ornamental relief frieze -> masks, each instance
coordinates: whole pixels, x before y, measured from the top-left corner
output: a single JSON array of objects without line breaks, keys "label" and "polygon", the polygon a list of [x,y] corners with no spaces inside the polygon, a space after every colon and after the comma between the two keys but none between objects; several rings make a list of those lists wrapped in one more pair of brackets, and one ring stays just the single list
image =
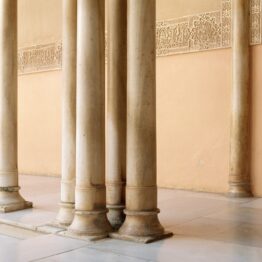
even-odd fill
[{"label": "ornamental relief frieze", "polygon": [[61,69],[62,63],[62,44],[60,43],[52,43],[52,44],[32,46],[33,47],[23,48],[19,49],[18,54],[18,71],[20,74],[24,74],[36,72],[47,71],[52,70]]},{"label": "ornamental relief frieze", "polygon": [[[232,5],[231,0],[221,0],[221,10],[189,16],[181,18],[157,22],[156,36],[157,50],[157,55],[160,56],[172,55],[182,53],[194,52],[231,47],[232,23]],[[257,44],[261,44],[261,4],[262,0],[250,0],[250,23],[251,27],[250,34],[250,41],[251,45]]]},{"label": "ornamental relief frieze", "polygon": [[[168,20],[158,21],[156,25],[156,50],[157,56],[164,56],[184,53],[204,51],[208,50],[231,47],[232,23],[232,0],[221,0],[221,6],[220,10]],[[53,43],[46,45],[39,45],[31,47],[19,49],[18,56],[18,68],[20,74],[24,74],[52,70],[61,69],[62,61],[62,43]],[[262,0],[250,0],[250,23],[251,27],[250,34],[250,41],[251,45],[262,44],[261,29],[262,22],[261,13]]]},{"label": "ornamental relief frieze", "polygon": [[250,17],[251,33],[250,38],[251,44],[261,44],[261,37],[262,15],[262,0],[250,0],[251,2],[250,13]]}]

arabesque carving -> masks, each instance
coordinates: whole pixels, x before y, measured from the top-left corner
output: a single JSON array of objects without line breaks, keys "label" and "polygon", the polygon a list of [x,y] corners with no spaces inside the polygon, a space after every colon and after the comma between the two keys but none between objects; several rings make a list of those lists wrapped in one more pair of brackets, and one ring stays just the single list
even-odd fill
[{"label": "arabesque carving", "polygon": [[250,16],[251,22],[250,20],[251,27],[250,34],[251,44],[261,44],[261,4],[261,0],[250,0],[251,2],[250,12]]},{"label": "arabesque carving", "polygon": [[62,61],[62,44],[60,43],[52,43],[52,44],[33,46],[34,47],[23,48],[19,49],[18,54],[18,73],[23,74],[37,72],[52,70],[61,69]]},{"label": "arabesque carving", "polygon": [[221,6],[221,10],[175,19],[167,21],[162,21],[157,23],[156,37],[157,45],[157,55],[160,56],[169,55],[179,53],[193,52],[214,49],[231,47],[231,0],[222,0]]}]

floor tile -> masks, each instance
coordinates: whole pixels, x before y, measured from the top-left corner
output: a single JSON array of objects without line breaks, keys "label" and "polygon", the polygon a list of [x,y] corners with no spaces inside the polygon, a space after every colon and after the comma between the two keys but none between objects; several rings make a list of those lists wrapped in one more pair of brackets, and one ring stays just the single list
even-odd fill
[{"label": "floor tile", "polygon": [[43,235],[37,232],[16,227],[3,224],[0,224],[0,234],[12,237],[19,239],[26,239],[34,237],[35,237]]},{"label": "floor tile", "polygon": [[253,208],[260,209],[262,210],[262,198],[257,198],[252,201],[247,202],[249,203],[245,203],[241,204],[241,207]]},{"label": "floor tile", "polygon": [[26,262],[36,260],[55,255],[65,252],[71,251],[75,249],[80,248],[87,245],[86,242],[74,240],[53,235],[45,235],[39,237],[23,240],[17,243],[12,243],[9,245],[5,244],[3,249],[2,246],[0,250],[0,255],[1,261],[5,262]]},{"label": "floor tile", "polygon": [[[228,242],[243,245],[257,247],[262,248],[262,229],[261,225],[255,224],[249,224],[245,223],[236,227],[232,227],[231,229],[224,231],[219,232],[216,236],[216,240]],[[261,256],[261,260],[262,262],[262,258]]]},{"label": "floor tile", "polygon": [[249,247],[222,242],[197,238],[176,235],[173,238],[150,244],[144,245],[114,240],[103,241],[103,243],[97,243],[96,248],[98,250],[109,251],[123,255],[130,256],[142,259],[146,259],[152,261],[204,261],[208,262],[212,261],[235,262],[247,262],[245,261],[254,262],[261,262],[262,254],[262,248]]},{"label": "floor tile", "polygon": [[28,209],[15,212],[7,213],[0,213],[0,222],[7,220],[17,223],[17,225],[30,225],[33,227],[31,228],[36,227],[47,223],[53,221],[56,217],[56,212],[51,212],[49,211],[36,208],[31,208],[33,209]]},{"label": "floor tile", "polygon": [[214,219],[206,218],[199,218],[180,225],[170,229],[174,231],[174,234],[182,235],[187,236],[193,236],[202,238],[215,239],[218,234],[222,232],[233,230],[237,229],[241,224],[240,222],[236,223],[232,221]]},{"label": "floor tile", "polygon": [[182,196],[177,196],[172,199],[169,199],[159,203],[160,213],[160,219],[164,226],[168,228],[185,223],[198,218],[205,216],[211,215],[219,210],[223,210],[227,208],[240,206],[238,202],[234,202],[228,201],[222,198],[210,199],[206,197],[194,197],[190,194],[185,194]]},{"label": "floor tile", "polygon": [[[231,220],[229,221],[240,222],[250,224],[257,224],[262,225],[262,210],[253,208],[241,207],[237,207],[233,208],[230,208],[224,209],[221,211],[219,211],[205,217],[216,219]],[[216,209],[219,210],[219,209],[220,208]]]},{"label": "floor tile", "polygon": [[200,218],[171,229],[175,234],[186,236],[192,236],[201,238],[238,244],[249,246],[260,247],[262,248],[262,229],[260,225],[246,224],[247,223],[236,222],[229,220],[224,220],[205,218]]},{"label": "floor tile", "polygon": [[[9,245],[16,244],[21,241],[20,239],[9,236],[4,235],[0,234],[0,251],[3,250],[6,245]],[[1,255],[1,251],[0,253]],[[1,258],[0,260],[1,262]]]},{"label": "floor tile", "polygon": [[85,248],[80,248],[80,249],[50,257],[43,259],[42,259],[38,261],[45,262],[70,262],[74,261],[81,262],[87,262],[85,261],[92,262],[139,262],[148,261],[150,260],[138,259],[133,257],[112,253],[111,252],[99,251],[95,249]]}]

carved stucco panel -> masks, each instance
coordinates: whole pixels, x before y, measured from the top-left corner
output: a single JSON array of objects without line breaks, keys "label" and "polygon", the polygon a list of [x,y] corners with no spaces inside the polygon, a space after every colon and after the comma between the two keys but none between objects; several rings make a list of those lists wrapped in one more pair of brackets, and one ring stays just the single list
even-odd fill
[{"label": "carved stucco panel", "polygon": [[261,0],[251,0],[250,15],[250,20],[251,27],[250,34],[251,44],[261,44]]},{"label": "carved stucco panel", "polygon": [[52,44],[32,46],[33,47],[23,48],[19,49],[18,54],[18,70],[20,74],[24,74],[28,73],[45,71],[52,70],[61,69],[62,63],[62,44],[60,43],[52,43]]}]

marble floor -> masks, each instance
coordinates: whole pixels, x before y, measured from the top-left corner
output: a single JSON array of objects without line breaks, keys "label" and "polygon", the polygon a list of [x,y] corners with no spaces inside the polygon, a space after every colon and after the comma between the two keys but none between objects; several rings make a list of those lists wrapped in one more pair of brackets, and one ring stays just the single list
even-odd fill
[{"label": "marble floor", "polygon": [[23,196],[34,203],[35,208],[6,214],[0,214],[0,262],[33,261],[58,262],[96,261],[110,261],[114,262],[121,261],[127,262],[132,261],[195,261],[211,261],[222,262],[226,261],[245,262],[262,261],[262,199],[229,199],[221,195],[174,190],[159,189],[159,206],[161,210],[160,218],[163,225],[175,234],[172,238],[146,245],[110,239],[106,239],[91,243],[86,241],[63,237],[56,234],[40,232],[43,225],[54,220],[58,206],[59,198],[59,179],[51,177],[21,176],[20,181]]}]

